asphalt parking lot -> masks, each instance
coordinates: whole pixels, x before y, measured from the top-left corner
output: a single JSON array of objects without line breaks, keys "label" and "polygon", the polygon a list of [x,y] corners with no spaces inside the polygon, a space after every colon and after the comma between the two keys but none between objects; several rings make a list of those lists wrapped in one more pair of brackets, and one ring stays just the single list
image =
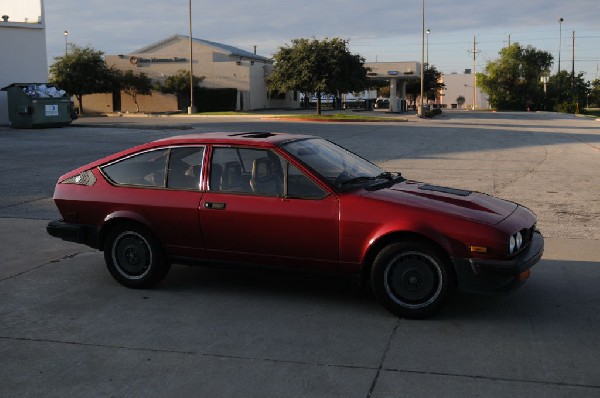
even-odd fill
[{"label": "asphalt parking lot", "polygon": [[[442,117],[429,120],[403,116],[399,123],[292,123],[258,114],[244,117],[178,118],[84,118],[63,129],[19,130],[0,127],[0,318],[0,396],[13,397],[161,397],[182,396],[219,397],[600,397],[600,221],[600,121],[548,113],[486,113],[446,112]],[[521,289],[508,296],[486,297],[457,294],[438,317],[422,321],[397,319],[381,308],[369,293],[347,281],[314,276],[174,266],[165,281],[152,290],[129,290],[115,283],[106,270],[101,252],[48,237],[45,232],[46,222],[59,217],[51,199],[56,178],[77,166],[137,144],[172,135],[214,131],[262,131],[266,130],[313,134],[333,140],[392,171],[401,171],[405,177],[454,187],[478,190],[522,203],[537,213],[546,242],[545,256],[533,269],[531,278]]]}]

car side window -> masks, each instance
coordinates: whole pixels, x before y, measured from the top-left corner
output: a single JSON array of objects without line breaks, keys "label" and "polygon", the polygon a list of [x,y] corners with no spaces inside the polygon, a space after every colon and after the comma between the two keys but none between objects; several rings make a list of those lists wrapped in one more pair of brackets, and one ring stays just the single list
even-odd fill
[{"label": "car side window", "polygon": [[146,152],[126,158],[103,167],[101,169],[104,174],[108,179],[117,184],[144,186],[147,187],[165,187],[165,174],[168,151],[167,149],[161,149]]},{"label": "car side window", "polygon": [[167,179],[167,188],[191,190],[199,190],[200,186],[204,147],[178,147],[170,149],[169,163]]},{"label": "car side window", "polygon": [[286,162],[287,172],[287,185],[286,183],[287,191],[286,196],[291,198],[310,199],[323,199],[328,193],[293,165]]},{"label": "car side window", "polygon": [[209,191],[240,193],[265,196],[281,196],[283,192],[283,175],[282,160],[279,155],[269,150],[234,147],[215,147],[212,152],[209,185]]}]

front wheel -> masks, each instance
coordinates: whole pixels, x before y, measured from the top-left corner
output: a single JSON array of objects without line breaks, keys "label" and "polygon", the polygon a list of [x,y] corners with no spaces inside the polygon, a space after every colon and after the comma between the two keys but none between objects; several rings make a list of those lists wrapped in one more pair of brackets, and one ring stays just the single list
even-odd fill
[{"label": "front wheel", "polygon": [[161,281],[168,273],[170,266],[166,260],[159,243],[148,230],[135,224],[122,224],[112,229],[105,240],[104,253],[106,265],[112,276],[122,285],[133,288],[144,288],[149,287]]},{"label": "front wheel", "polygon": [[389,245],[380,252],[375,259],[371,274],[371,282],[373,290],[377,298],[384,307],[397,316],[409,318],[424,318],[432,315],[440,309],[448,296],[451,284],[451,276],[444,261],[435,249],[426,244],[403,242]]}]

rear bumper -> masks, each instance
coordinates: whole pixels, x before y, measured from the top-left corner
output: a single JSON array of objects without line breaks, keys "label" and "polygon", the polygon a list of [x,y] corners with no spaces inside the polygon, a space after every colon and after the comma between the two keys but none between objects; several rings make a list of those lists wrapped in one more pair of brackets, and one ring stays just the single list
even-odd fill
[{"label": "rear bumper", "polygon": [[540,260],[543,254],[544,248],[544,241],[542,235],[536,230],[528,247],[512,259],[504,261],[482,259],[464,258],[453,258],[452,260],[456,270],[460,289],[465,292],[474,293],[505,294],[510,292],[516,289],[522,285],[528,277],[530,268]]},{"label": "rear bumper", "polygon": [[48,223],[46,229],[48,234],[52,236],[63,240],[86,245],[99,250],[99,227],[91,225],[75,224],[67,223],[62,220],[56,220]]}]

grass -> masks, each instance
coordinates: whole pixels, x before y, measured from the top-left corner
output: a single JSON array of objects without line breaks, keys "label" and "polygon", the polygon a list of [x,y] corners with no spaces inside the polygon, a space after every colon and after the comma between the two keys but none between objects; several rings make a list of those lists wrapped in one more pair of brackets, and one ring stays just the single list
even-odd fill
[{"label": "grass", "polygon": [[321,121],[344,122],[397,122],[406,121],[406,119],[401,119],[389,117],[363,116],[361,115],[347,114],[340,113],[338,114],[319,115],[315,114],[287,115],[278,115],[277,118],[300,120],[313,121]]},{"label": "grass", "polygon": [[203,112],[197,113],[200,115],[250,115],[251,113],[242,112],[232,111],[222,111],[218,112]]},{"label": "grass", "polygon": [[600,109],[593,109],[595,110],[586,109],[581,112],[581,114],[588,116],[600,117]]}]

